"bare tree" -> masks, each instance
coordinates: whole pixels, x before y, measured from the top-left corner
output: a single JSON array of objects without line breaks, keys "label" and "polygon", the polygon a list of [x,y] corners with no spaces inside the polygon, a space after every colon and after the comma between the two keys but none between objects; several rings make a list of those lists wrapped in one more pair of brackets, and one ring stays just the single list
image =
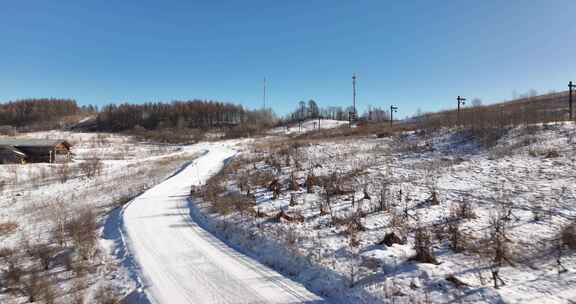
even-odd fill
[{"label": "bare tree", "polygon": [[102,161],[97,157],[91,157],[80,164],[80,169],[83,174],[88,178],[92,178],[100,175],[102,171],[103,165]]}]

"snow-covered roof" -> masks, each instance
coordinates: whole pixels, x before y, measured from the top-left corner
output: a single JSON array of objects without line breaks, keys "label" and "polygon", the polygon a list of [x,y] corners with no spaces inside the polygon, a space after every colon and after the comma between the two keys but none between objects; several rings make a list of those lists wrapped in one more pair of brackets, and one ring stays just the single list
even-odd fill
[{"label": "snow-covered roof", "polygon": [[8,150],[21,157],[26,157],[26,154],[18,149],[12,146],[4,146],[0,145],[0,149]]}]

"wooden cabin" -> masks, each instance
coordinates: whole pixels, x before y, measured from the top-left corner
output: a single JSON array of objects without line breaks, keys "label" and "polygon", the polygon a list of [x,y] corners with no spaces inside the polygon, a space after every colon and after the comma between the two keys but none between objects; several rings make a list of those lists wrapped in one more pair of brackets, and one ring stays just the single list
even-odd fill
[{"label": "wooden cabin", "polygon": [[64,140],[30,139],[8,138],[0,138],[0,164],[36,163],[43,162],[47,163],[64,162],[71,160],[71,145]]}]

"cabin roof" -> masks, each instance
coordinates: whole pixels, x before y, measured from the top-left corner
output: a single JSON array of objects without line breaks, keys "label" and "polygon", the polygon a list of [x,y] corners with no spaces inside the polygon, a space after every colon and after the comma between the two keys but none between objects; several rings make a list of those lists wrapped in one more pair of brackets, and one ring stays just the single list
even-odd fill
[{"label": "cabin roof", "polygon": [[18,149],[12,146],[10,146],[0,145],[0,150],[7,150],[13,152],[15,154],[20,156],[21,157],[26,157],[26,154]]},{"label": "cabin roof", "polygon": [[55,146],[63,143],[68,147],[71,145],[64,140],[58,139],[36,139],[14,138],[0,138],[0,146],[24,147],[38,147]]}]

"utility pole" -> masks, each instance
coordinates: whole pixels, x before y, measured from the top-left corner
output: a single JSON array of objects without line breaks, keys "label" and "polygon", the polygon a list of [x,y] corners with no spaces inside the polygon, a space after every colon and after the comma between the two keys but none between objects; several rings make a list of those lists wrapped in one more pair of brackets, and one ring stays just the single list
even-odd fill
[{"label": "utility pole", "polygon": [[576,88],[576,84],[575,86],[572,81],[569,81],[569,85],[568,83],[569,89],[569,118],[571,122],[573,119],[573,89]]},{"label": "utility pole", "polygon": [[397,112],[398,108],[396,106],[392,105],[390,107],[390,126],[394,125],[393,124],[393,113],[396,112]]},{"label": "utility pole", "polygon": [[460,111],[461,105],[464,105],[465,103],[466,98],[459,96],[457,98],[458,107],[457,105],[457,120],[459,124],[460,122]]}]

